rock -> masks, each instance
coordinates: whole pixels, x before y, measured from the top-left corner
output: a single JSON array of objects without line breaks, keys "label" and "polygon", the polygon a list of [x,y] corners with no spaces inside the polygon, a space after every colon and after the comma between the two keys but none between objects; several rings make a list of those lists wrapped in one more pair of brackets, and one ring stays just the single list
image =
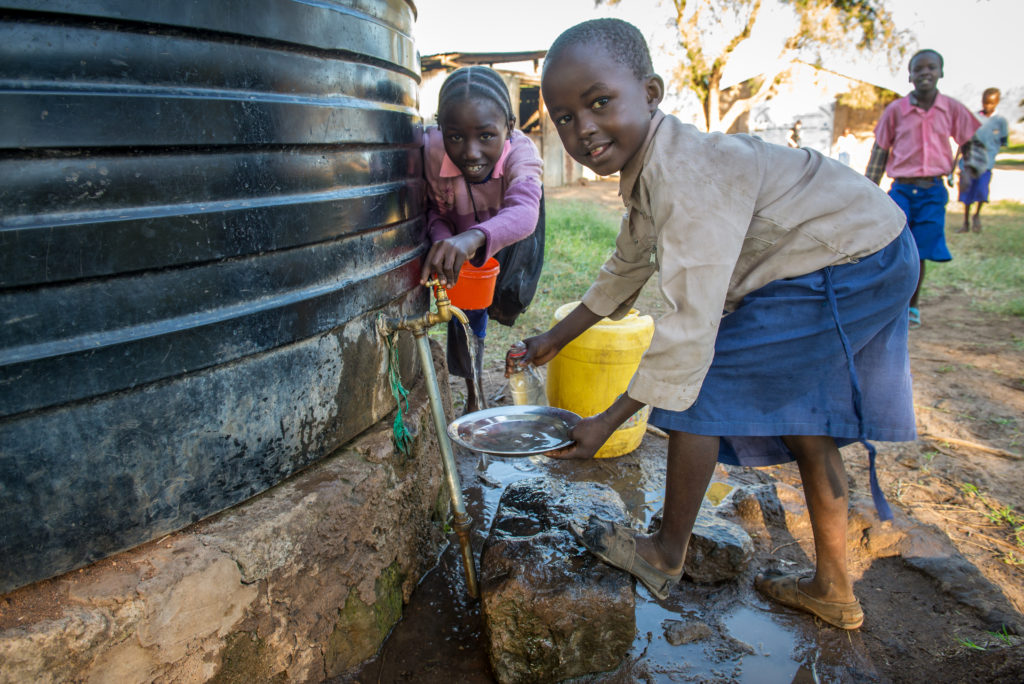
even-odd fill
[{"label": "rock", "polygon": [[666,640],[670,645],[677,646],[682,645],[707,638],[713,634],[713,630],[705,623],[696,620],[690,621],[684,621],[669,619],[662,622]]},{"label": "rock", "polygon": [[488,655],[498,682],[551,682],[614,669],[627,654],[635,635],[633,577],[600,561],[578,544],[566,525],[572,520],[583,526],[591,514],[623,524],[630,523],[624,505],[616,492],[605,484],[573,483],[554,478],[542,477],[516,482],[504,491],[482,554],[480,574],[480,593],[488,640]]},{"label": "rock", "polygon": [[[746,570],[753,556],[753,543],[748,533],[739,525],[719,516],[705,505],[699,512],[692,533],[684,564],[684,574],[694,582],[708,584],[734,579]],[[648,532],[652,532],[660,528],[662,511],[659,511],[652,519]]]},{"label": "rock", "polygon": [[698,514],[684,564],[684,572],[692,581],[700,583],[713,583],[735,578],[746,570],[753,555],[753,544],[749,535],[737,524],[712,514],[702,509]]}]

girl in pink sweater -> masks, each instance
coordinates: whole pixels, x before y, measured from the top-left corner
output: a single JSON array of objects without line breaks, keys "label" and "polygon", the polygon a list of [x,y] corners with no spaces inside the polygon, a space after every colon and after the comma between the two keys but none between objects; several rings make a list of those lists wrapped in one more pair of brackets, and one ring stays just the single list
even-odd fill
[{"label": "girl in pink sweater", "polygon": [[[427,230],[431,245],[422,267],[421,279],[424,283],[435,273],[445,287],[454,285],[465,261],[479,267],[504,247],[531,235],[537,226],[542,193],[542,163],[534,143],[516,127],[508,90],[500,74],[484,66],[463,67],[451,73],[441,88],[437,116],[438,125],[424,131],[424,171],[428,188]],[[472,382],[473,372],[466,335],[461,325],[448,324],[448,363],[451,374],[467,379],[466,413],[486,407],[484,399]],[[486,309],[466,311],[473,334],[479,378],[488,318]]]}]

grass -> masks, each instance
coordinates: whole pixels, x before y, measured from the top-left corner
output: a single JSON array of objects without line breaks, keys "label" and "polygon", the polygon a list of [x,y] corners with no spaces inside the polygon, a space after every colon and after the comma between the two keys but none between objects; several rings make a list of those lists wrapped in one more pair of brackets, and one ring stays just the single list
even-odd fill
[{"label": "grass", "polygon": [[952,262],[928,264],[923,296],[926,298],[940,296],[950,292],[961,292],[969,296],[973,307],[991,313],[1024,317],[1024,204],[1002,200],[984,207],[982,214],[985,228],[982,233],[955,234],[955,229],[963,223],[962,204],[952,201],[947,214],[947,241],[954,258]]},{"label": "grass", "polygon": [[996,168],[1018,169],[1024,167],[1024,158],[1020,157],[1024,154],[1024,144],[1012,144],[1002,148],[996,158]]},{"label": "grass", "polygon": [[984,505],[981,513],[997,529],[1004,539],[995,539],[1003,548],[996,553],[1001,553],[1001,559],[1005,564],[1018,566],[1024,564],[1024,517],[1016,513],[1013,507],[994,502],[988,497],[975,485],[968,482],[960,483],[960,489],[965,498],[978,500]]}]

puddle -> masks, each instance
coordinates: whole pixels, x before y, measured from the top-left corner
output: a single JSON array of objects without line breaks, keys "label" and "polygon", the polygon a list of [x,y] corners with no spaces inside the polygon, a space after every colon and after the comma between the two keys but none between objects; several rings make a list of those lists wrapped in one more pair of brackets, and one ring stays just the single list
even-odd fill
[{"label": "puddle", "polygon": [[[879,680],[859,643],[860,636],[831,629],[819,630],[811,620],[769,605],[752,588],[750,578],[717,586],[701,586],[684,580],[666,602],[657,603],[642,585],[637,584],[637,636],[619,671],[578,678],[572,682],[765,682],[795,683]],[[381,652],[348,681],[360,682],[493,683],[487,660],[484,626],[478,603],[467,599],[457,543],[452,542],[442,556],[439,565],[424,578]],[[515,481],[547,474],[573,481],[603,482],[618,491],[632,515],[646,525],[663,501],[664,443],[658,440],[622,458],[567,462],[537,456],[522,458],[484,457],[457,449],[456,455],[468,510],[473,517],[473,546],[478,558],[504,488]],[[665,621],[702,622],[711,628],[709,637],[675,646],[666,639]],[[709,489],[709,502],[718,506],[731,495],[738,483],[721,482],[718,476]]]},{"label": "puddle", "polygon": [[[667,609],[652,601],[648,595],[638,602],[636,615],[638,635],[630,656],[648,662],[646,669],[654,677],[647,681],[667,682],[712,680],[754,684],[769,682],[790,683],[804,666],[794,658],[800,636],[773,621],[767,614],[744,606],[739,607],[724,615],[715,615],[691,609],[675,610]],[[706,623],[712,628],[712,636],[683,645],[672,645],[665,636],[665,623],[669,620]]]}]

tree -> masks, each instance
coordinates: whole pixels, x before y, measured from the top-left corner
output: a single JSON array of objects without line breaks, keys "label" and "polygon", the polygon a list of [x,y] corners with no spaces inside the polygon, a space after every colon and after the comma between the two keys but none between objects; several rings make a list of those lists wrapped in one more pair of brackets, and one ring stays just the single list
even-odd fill
[{"label": "tree", "polygon": [[[765,0],[773,9],[788,8],[792,13],[791,31],[778,35],[777,52],[764,61],[764,71],[748,83],[743,96],[732,99],[723,106],[721,81],[727,65],[739,46],[753,35],[765,14],[762,0],[660,0],[659,5],[674,12],[676,47],[684,58],[669,76],[670,85],[693,91],[701,102],[707,131],[726,131],[746,112],[771,97],[785,80],[789,70],[798,60],[820,66],[823,55],[838,56],[869,51],[884,51],[891,61],[901,61],[907,44],[905,35],[895,30],[883,0]],[[595,0],[596,4],[620,5],[623,0]]]}]

